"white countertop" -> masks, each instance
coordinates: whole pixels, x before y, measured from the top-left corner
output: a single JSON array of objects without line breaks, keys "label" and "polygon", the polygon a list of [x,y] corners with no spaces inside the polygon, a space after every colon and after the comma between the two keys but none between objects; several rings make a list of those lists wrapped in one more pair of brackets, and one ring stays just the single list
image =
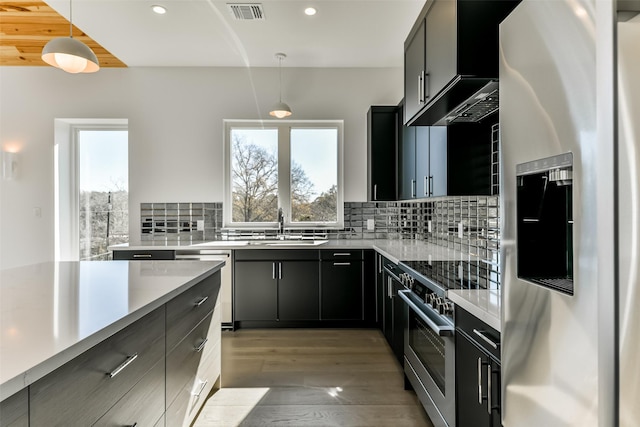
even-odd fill
[{"label": "white countertop", "polygon": [[339,239],[337,240],[329,240],[325,243],[320,245],[311,245],[302,243],[297,246],[295,240],[288,241],[287,245],[279,246],[253,245],[247,245],[246,241],[220,240],[216,241],[158,242],[133,242],[111,246],[110,250],[187,250],[191,249],[206,250],[267,249],[271,250],[286,249],[373,249],[395,263],[402,261],[431,260],[435,261],[456,260],[475,260],[475,257],[441,246],[436,245],[420,240],[414,240],[362,239]]},{"label": "white countertop", "polygon": [[0,270],[0,401],[12,395],[160,306],[221,268],[225,262],[181,261],[85,261],[81,262],[50,262],[9,269]]},{"label": "white countertop", "polygon": [[501,333],[501,296],[499,290],[449,290],[446,296],[455,304],[466,310],[470,313]]}]

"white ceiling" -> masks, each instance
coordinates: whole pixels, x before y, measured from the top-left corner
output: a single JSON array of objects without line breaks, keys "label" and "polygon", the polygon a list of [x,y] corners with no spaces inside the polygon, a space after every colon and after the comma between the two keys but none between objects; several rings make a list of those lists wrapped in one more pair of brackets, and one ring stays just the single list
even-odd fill
[{"label": "white ceiling", "polygon": [[[183,0],[73,0],[73,24],[129,66],[175,66],[272,67],[279,65],[274,53],[283,52],[288,56],[282,63],[282,67],[402,67],[404,41],[426,0],[269,0],[255,1]],[[262,3],[266,20],[241,21],[235,20],[226,3]],[[48,4],[65,17],[69,17],[69,0],[47,0]],[[165,15],[157,15],[150,10],[155,3],[165,6],[168,11]],[[317,8],[316,16],[306,16],[303,11],[308,5]]]}]

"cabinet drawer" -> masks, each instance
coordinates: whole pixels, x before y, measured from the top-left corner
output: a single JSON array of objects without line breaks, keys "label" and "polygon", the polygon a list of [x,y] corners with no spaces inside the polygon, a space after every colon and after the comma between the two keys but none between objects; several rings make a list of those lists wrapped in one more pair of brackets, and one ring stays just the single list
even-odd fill
[{"label": "cabinet drawer", "polygon": [[236,261],[253,260],[277,261],[296,260],[317,260],[319,256],[318,254],[318,250],[310,249],[278,249],[275,248],[271,249],[258,249],[234,250],[234,257]]},{"label": "cabinet drawer", "polygon": [[216,303],[220,288],[220,272],[218,271],[173,299],[167,303],[167,316],[166,320],[167,328],[167,338],[166,347],[168,352],[172,350],[202,319],[212,311]]},{"label": "cabinet drawer", "polygon": [[96,421],[124,395],[158,362],[164,357],[164,323],[165,309],[161,307],[92,348],[36,382],[30,386],[30,426],[51,426],[90,425]]},{"label": "cabinet drawer", "polygon": [[344,260],[364,260],[363,250],[347,250],[337,249],[335,250],[321,250],[320,252],[321,260],[333,260],[337,261]]},{"label": "cabinet drawer", "polygon": [[171,250],[131,250],[133,251],[125,250],[113,250],[113,260],[175,260],[175,251]]},{"label": "cabinet drawer", "polygon": [[206,347],[210,344],[207,339],[212,317],[212,312],[206,317],[191,331],[171,352],[167,354],[166,371],[166,393],[167,403],[171,404],[176,397],[181,394],[189,395],[193,391],[194,393],[199,390],[191,390],[198,385],[194,384],[198,368]]},{"label": "cabinet drawer", "polygon": [[126,394],[102,417],[98,421],[94,426],[99,427],[144,426],[151,426],[159,420],[164,412],[165,401],[164,397],[165,381],[165,369],[164,359],[162,359]]},{"label": "cabinet drawer", "polygon": [[5,427],[26,427],[29,425],[28,414],[28,388],[23,389],[1,402],[0,403],[0,426]]},{"label": "cabinet drawer", "polygon": [[[479,319],[460,307],[456,307],[455,312],[455,320],[456,328],[463,332],[471,338],[471,340],[479,344],[485,351],[489,353],[498,361],[500,361],[500,333]],[[495,344],[496,344],[496,347],[490,344],[486,339]]]}]

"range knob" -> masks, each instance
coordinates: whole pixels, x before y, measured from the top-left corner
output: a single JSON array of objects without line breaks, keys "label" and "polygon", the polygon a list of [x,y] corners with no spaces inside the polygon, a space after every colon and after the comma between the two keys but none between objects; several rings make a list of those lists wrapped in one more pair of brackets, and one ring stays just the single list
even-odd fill
[{"label": "range knob", "polygon": [[432,305],[434,304],[434,301],[436,297],[436,295],[432,293],[430,293],[425,296],[425,303]]},{"label": "range knob", "polygon": [[443,315],[448,315],[453,314],[454,307],[453,303],[446,301],[448,302],[443,302],[438,308],[440,314]]},{"label": "range knob", "polygon": [[440,305],[444,304],[444,299],[441,297],[437,296],[432,300],[431,304],[433,308],[437,310]]}]

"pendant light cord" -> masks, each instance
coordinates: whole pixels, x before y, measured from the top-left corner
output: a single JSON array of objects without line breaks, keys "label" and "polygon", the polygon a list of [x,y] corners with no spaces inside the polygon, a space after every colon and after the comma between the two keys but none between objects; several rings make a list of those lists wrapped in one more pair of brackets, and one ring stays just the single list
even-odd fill
[{"label": "pendant light cord", "polygon": [[279,59],[279,101],[281,104],[282,100],[281,95],[282,84],[281,73],[281,68],[282,58],[281,56],[277,59]]},{"label": "pendant light cord", "polygon": [[72,0],[70,0],[70,4],[69,9],[70,11],[69,15],[70,31],[70,38],[73,38],[72,29],[73,29],[72,18]]}]

